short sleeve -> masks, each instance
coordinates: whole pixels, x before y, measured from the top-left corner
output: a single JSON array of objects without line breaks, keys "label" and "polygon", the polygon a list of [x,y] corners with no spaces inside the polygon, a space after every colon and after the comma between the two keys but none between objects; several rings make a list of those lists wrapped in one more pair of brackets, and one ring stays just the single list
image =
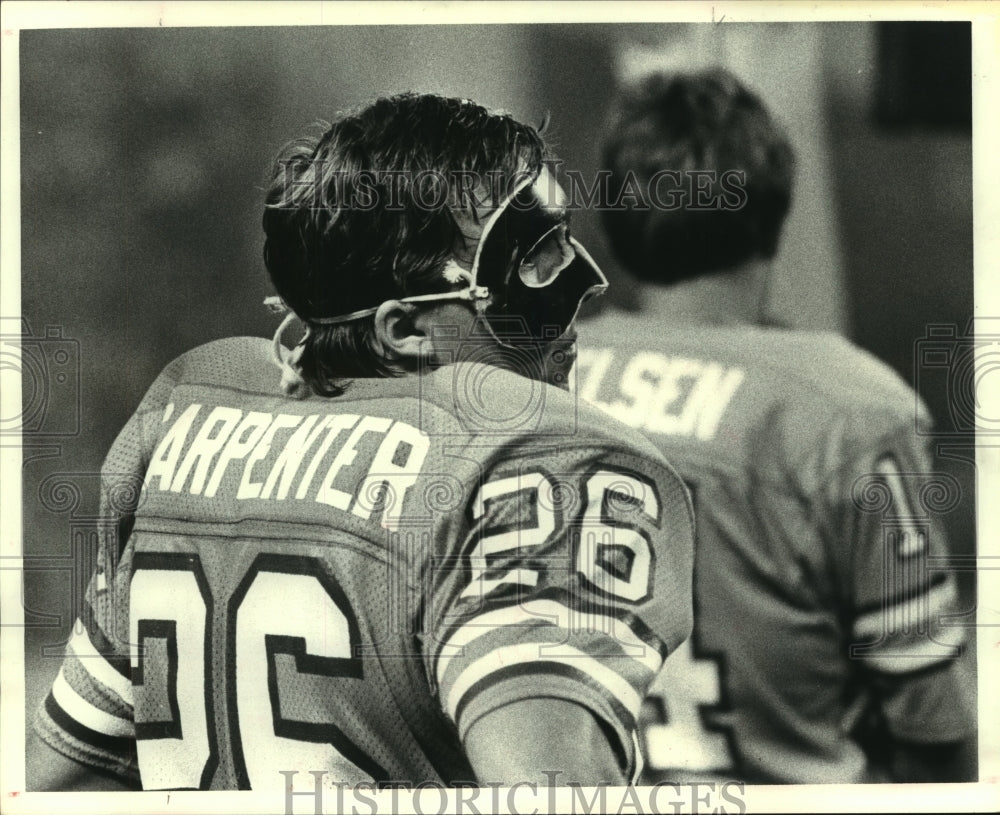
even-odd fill
[{"label": "short sleeve", "polygon": [[138,409],[115,440],[102,466],[100,509],[97,525],[98,548],[94,573],[88,585],[80,617],[75,620],[61,668],[34,721],[35,731],[49,746],[72,759],[104,771],[134,779],[138,777],[128,634],[128,600],[129,556],[124,552],[142,496],[145,472],[158,424],[165,419],[172,382],[168,368],[148,391]]},{"label": "short sleeve", "polygon": [[958,486],[945,474],[934,472],[929,454],[920,438],[908,427],[882,438],[869,452],[855,459],[845,476],[841,501],[846,503],[844,538],[851,548],[847,574],[850,657],[877,693],[880,712],[893,737],[905,740],[932,743],[964,739],[973,726],[967,706],[963,705],[959,662],[966,634],[958,614],[956,581],[948,562],[949,548],[941,518],[958,500]]},{"label": "short sleeve", "polygon": [[691,630],[693,522],[688,494],[673,470],[649,456],[620,449],[564,449],[528,450],[495,463],[482,477],[467,508],[467,532],[453,556],[437,565],[431,585],[425,654],[428,672],[442,707],[464,737],[475,720],[501,706],[531,697],[572,700],[590,710],[610,734],[626,773],[635,764],[634,732],[641,703],[664,658],[682,643]]}]

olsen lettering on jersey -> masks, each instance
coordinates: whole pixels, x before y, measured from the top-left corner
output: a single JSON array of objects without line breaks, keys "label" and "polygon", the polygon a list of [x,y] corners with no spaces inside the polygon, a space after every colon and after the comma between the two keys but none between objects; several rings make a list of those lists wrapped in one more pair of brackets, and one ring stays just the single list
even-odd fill
[{"label": "olsen lettering on jersey", "polygon": [[[173,402],[166,407],[162,422],[174,420],[155,449],[146,474],[147,485],[160,490],[215,498],[227,473],[240,471],[234,497],[239,500],[313,500],[369,519],[379,503],[379,495],[386,494],[380,523],[388,529],[397,526],[406,491],[415,484],[431,444],[428,435],[407,423],[382,417],[354,414],[284,414],[191,403],[175,419]],[[343,471],[368,463],[364,478]]]},{"label": "olsen lettering on jersey", "polygon": [[[623,367],[620,362],[613,366],[615,353],[612,349],[580,349],[577,365],[577,390],[583,398],[627,425],[658,434],[692,436],[705,442],[714,438],[723,414],[745,378],[745,372],[739,367],[726,367],[717,362],[644,351],[633,354]],[[621,371],[618,381],[612,383],[607,375],[610,370]],[[614,391],[608,394],[609,384]]]}]

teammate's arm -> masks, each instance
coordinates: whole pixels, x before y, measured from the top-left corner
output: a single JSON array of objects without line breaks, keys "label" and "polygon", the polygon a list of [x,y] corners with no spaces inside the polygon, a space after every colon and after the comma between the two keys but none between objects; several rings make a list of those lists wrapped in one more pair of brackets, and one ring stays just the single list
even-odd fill
[{"label": "teammate's arm", "polygon": [[[874,679],[878,686],[884,709],[889,710],[890,725],[896,731],[888,746],[887,770],[892,781],[900,783],[918,783],[922,782],[951,783],[973,782],[977,780],[978,746],[973,720],[971,690],[975,685],[975,677],[964,656],[946,660],[926,674],[906,674],[896,677],[881,676]],[[923,719],[926,733],[913,735],[891,722],[900,706],[914,706],[914,700],[919,700],[926,706],[932,706],[947,718],[942,720],[941,714]],[[920,716],[911,708],[908,719]],[[921,722],[913,722],[913,726],[920,727]]]},{"label": "teammate's arm", "polygon": [[954,575],[933,566],[949,551],[940,519],[920,501],[935,473],[929,456],[915,440],[911,427],[883,441],[877,452],[852,469],[853,497],[849,510],[852,547],[848,579],[852,594],[850,639],[853,665],[872,702],[879,731],[877,752],[892,782],[955,782],[976,779],[975,731],[971,693],[976,683],[960,657],[965,630],[946,621],[957,612]]},{"label": "teammate's arm", "polygon": [[468,757],[480,783],[509,786],[519,782],[546,785],[562,785],[572,782],[590,786],[603,783],[619,786],[628,783],[606,731],[591,711],[573,702],[554,698],[522,700],[493,710],[476,721],[468,731],[464,744]]}]

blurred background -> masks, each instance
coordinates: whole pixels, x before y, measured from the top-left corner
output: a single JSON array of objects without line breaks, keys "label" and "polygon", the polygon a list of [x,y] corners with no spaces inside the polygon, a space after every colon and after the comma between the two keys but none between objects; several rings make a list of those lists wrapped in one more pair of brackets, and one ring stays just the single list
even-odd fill
[{"label": "blurred background", "polygon": [[[28,705],[32,712],[58,669],[58,656],[89,569],[99,468],[105,452],[159,371],[175,356],[201,343],[232,334],[270,336],[277,322],[260,304],[270,289],[261,259],[260,214],[269,165],[280,146],[348,107],[394,91],[415,90],[467,97],[538,124],[551,113],[548,138],[566,167],[594,176],[606,104],[617,83],[650,70],[725,65],[758,91],[788,131],[800,157],[800,169],[771,306],[774,317],[794,327],[840,331],[896,369],[927,401],[949,445],[936,464],[959,480],[964,498],[946,518],[956,552],[975,552],[973,439],[953,407],[970,398],[971,383],[956,368],[973,308],[973,269],[970,24],[966,23],[797,23],[730,25],[522,25],[205,29],[35,30],[20,33],[22,322],[4,320],[4,334],[31,331],[25,345],[40,362],[24,375],[24,484]],[[596,212],[576,212],[573,230],[603,266],[623,303],[629,296],[598,228]],[[921,357],[922,342],[934,326],[937,357]],[[972,573],[963,576],[964,607],[973,608]]]}]

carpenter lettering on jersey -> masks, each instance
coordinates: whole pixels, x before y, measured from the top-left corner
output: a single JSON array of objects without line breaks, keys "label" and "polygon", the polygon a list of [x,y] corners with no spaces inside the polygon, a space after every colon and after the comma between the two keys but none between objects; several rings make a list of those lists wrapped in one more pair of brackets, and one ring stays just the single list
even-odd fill
[{"label": "carpenter lettering on jersey", "polygon": [[213,498],[222,490],[239,500],[313,500],[369,520],[384,493],[381,524],[389,529],[397,526],[405,493],[416,481],[429,449],[429,437],[412,425],[386,418],[353,414],[278,414],[193,403],[174,418],[175,405],[167,405],[162,422],[172,421],[155,450],[146,474],[149,487]]},{"label": "carpenter lettering on jersey", "polygon": [[630,358],[611,349],[581,348],[577,362],[576,380],[578,393],[585,399],[627,425],[653,433],[690,436],[707,441],[714,438],[724,413],[746,376],[740,367],[726,367],[717,362],[646,351],[635,352]]}]

